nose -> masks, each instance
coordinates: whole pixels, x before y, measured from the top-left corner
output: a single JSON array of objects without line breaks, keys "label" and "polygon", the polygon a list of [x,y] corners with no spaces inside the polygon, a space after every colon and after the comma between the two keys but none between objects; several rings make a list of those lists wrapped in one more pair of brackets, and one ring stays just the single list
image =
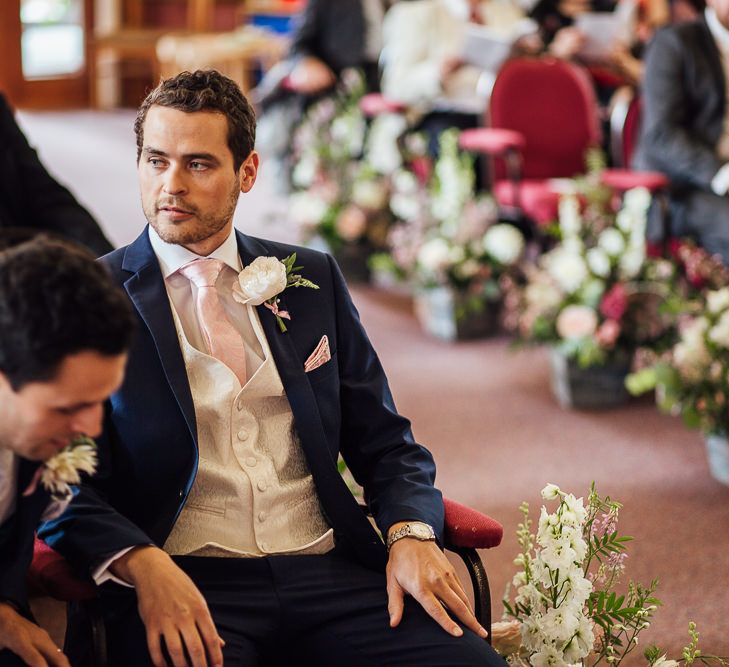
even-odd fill
[{"label": "nose", "polygon": [[103,409],[101,403],[97,403],[81,410],[75,414],[72,424],[72,430],[76,433],[81,433],[93,438],[101,434],[102,427]]},{"label": "nose", "polygon": [[165,171],[165,176],[164,189],[165,193],[172,195],[178,195],[186,193],[186,187],[184,177],[184,170],[175,165],[170,165]]}]

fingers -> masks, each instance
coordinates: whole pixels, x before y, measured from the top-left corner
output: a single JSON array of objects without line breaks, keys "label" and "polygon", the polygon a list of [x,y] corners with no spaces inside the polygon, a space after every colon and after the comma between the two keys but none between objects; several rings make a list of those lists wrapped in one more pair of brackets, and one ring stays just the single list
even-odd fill
[{"label": "fingers", "polygon": [[48,667],[48,663],[40,652],[31,644],[23,644],[14,651],[21,659],[24,663],[30,667]]},{"label": "fingers", "polygon": [[162,653],[159,632],[155,629],[147,626],[147,641],[150,657],[155,667],[168,667]]},{"label": "fingers", "polygon": [[440,597],[441,602],[449,609],[452,614],[462,622],[465,626],[484,639],[488,636],[486,629],[482,627],[476,618],[469,604],[466,604],[460,595],[453,589],[448,589]]},{"label": "fingers", "polygon": [[219,635],[212,621],[208,616],[198,622],[197,626],[207,652],[208,660],[210,667],[222,667],[223,661],[222,647],[225,643]]},{"label": "fingers", "polygon": [[416,598],[428,615],[432,617],[444,630],[455,637],[459,637],[463,635],[462,629],[450,617],[438,598],[430,592],[422,596],[415,596]]},{"label": "fingers", "polygon": [[41,650],[47,661],[47,664],[53,667],[70,667],[70,662],[63,652],[53,644],[48,648],[43,647]]},{"label": "fingers", "polygon": [[387,580],[388,610],[390,618],[390,627],[395,627],[401,622],[404,606],[404,590],[397,581],[395,577],[388,573]]}]

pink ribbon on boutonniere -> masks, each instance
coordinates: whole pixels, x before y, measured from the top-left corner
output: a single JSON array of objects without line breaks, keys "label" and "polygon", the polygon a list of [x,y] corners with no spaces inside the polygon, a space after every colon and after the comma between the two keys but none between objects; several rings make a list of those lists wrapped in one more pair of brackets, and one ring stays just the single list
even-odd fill
[{"label": "pink ribbon on boutonniere", "polygon": [[271,310],[273,314],[281,318],[291,320],[291,318],[288,312],[284,310],[279,310],[278,303],[276,302],[272,304],[264,301],[264,306],[270,310]]},{"label": "pink ribbon on boutonniere", "polygon": [[39,482],[41,478],[43,471],[43,465],[39,465],[30,482],[26,489],[22,493],[22,497],[27,497],[33,494],[37,488]]}]

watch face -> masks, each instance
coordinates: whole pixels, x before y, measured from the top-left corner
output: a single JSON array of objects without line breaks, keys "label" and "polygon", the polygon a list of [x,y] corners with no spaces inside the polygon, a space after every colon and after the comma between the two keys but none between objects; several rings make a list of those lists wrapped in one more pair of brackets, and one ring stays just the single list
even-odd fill
[{"label": "watch face", "polygon": [[420,539],[426,540],[432,537],[432,532],[429,526],[420,523],[416,523],[411,525],[411,531],[412,535]]}]

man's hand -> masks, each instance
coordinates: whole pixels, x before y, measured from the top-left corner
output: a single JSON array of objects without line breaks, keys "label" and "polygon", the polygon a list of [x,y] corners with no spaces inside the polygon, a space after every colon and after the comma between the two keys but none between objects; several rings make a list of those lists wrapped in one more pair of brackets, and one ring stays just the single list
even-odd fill
[{"label": "man's hand", "polygon": [[462,636],[462,630],[450,617],[444,608],[446,607],[469,628],[483,638],[487,637],[487,632],[477,621],[467,597],[452,565],[434,542],[419,541],[413,538],[403,538],[394,543],[390,551],[386,572],[387,576],[388,607],[391,627],[395,627],[401,622],[404,605],[404,594],[410,594],[418,601],[428,614],[448,632],[454,636]]},{"label": "man's hand", "polygon": [[70,663],[66,657],[51,639],[47,632],[35,624],[21,616],[14,608],[5,603],[0,603],[0,651],[7,649],[17,655],[30,667],[70,667]]},{"label": "man's hand", "polygon": [[160,639],[164,638],[167,650],[175,667],[186,667],[188,663],[184,652],[189,656],[193,667],[222,667],[223,661],[221,647],[224,643],[217,632],[205,600],[193,582],[171,559],[163,550],[152,546],[141,546],[133,549],[111,564],[111,572],[134,585],[137,591],[139,612],[146,629],[148,646],[151,658],[156,667],[167,667],[162,653]]}]

